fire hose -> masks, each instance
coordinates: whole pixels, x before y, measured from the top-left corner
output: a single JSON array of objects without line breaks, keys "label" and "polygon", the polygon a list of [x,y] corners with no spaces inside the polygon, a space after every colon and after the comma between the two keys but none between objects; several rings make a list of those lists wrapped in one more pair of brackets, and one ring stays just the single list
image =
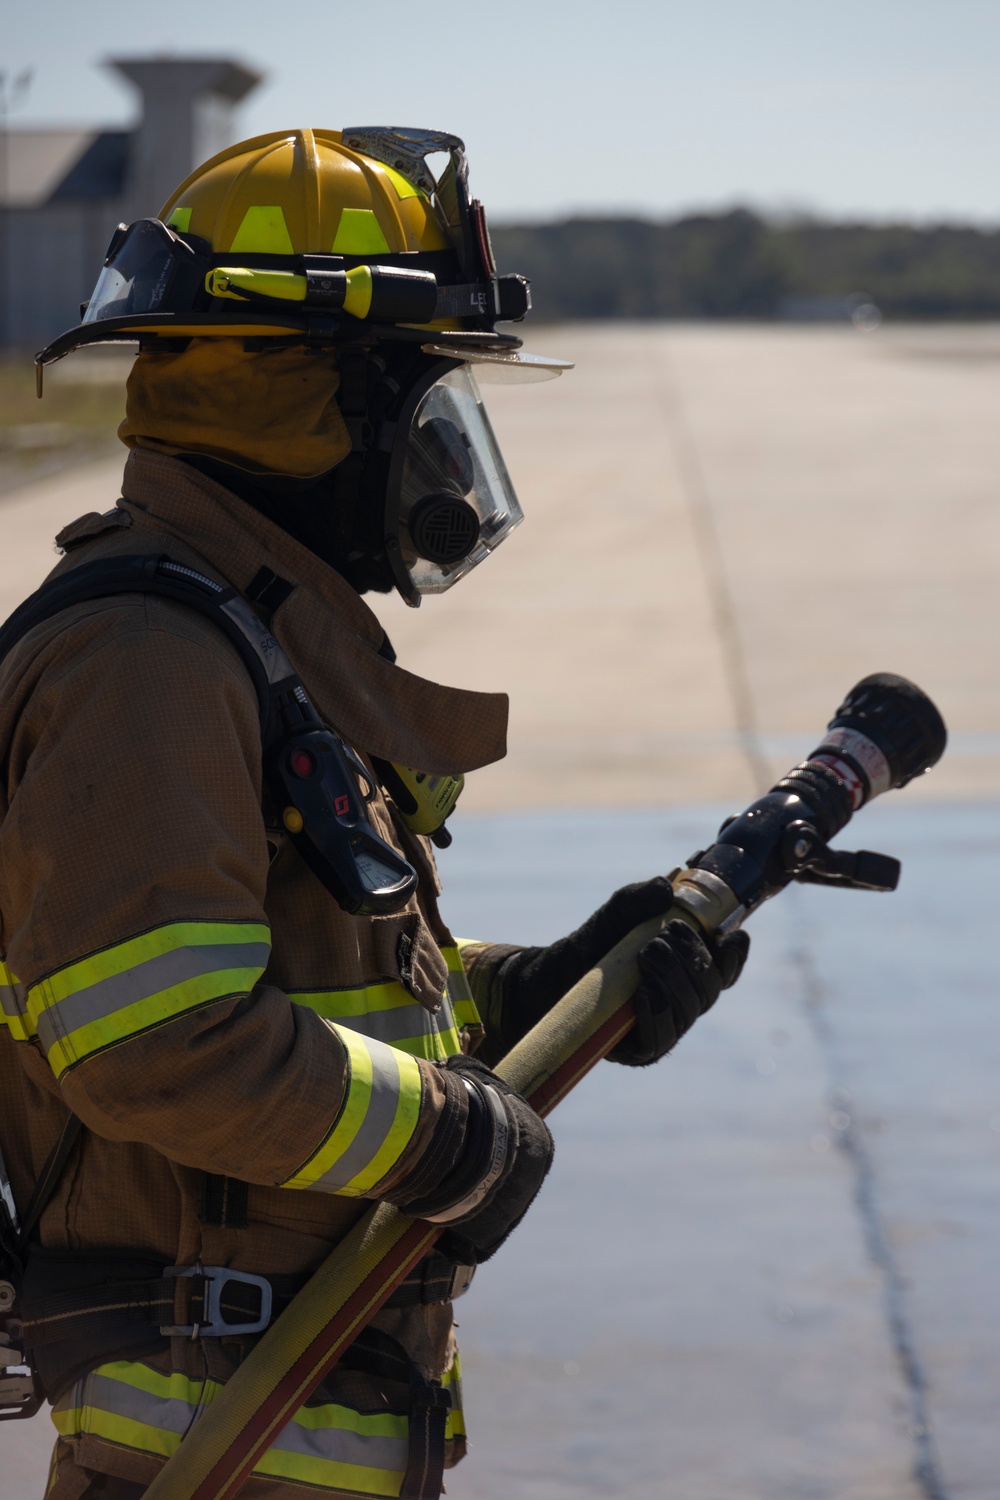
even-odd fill
[{"label": "fire hose", "polygon": [[[676,898],[668,919],[681,917],[704,934],[732,932],[764,902],[795,881],[877,891],[895,890],[901,865],[889,856],[831,849],[830,842],[859,808],[887,790],[903,786],[936,764],[946,747],[946,726],[931,700],[907,679],[885,673],[867,677],[847,694],[818,748],[740,815],[725,821],[715,842],[670,875]],[[443,1230],[383,1204],[372,1208],[327,1258],[202,1415],[146,1491],[147,1500],[232,1500],[272,1441]],[[586,974],[505,1057],[495,1071],[545,1116],[630,1030],[634,1017],[630,998],[639,983],[637,954],[668,918],[656,918],[635,929]]]}]

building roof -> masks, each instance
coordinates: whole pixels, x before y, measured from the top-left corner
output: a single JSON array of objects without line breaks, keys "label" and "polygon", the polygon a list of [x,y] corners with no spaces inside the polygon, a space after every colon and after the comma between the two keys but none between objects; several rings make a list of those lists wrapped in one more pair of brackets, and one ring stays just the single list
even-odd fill
[{"label": "building roof", "polygon": [[263,80],[260,72],[226,58],[202,58],[185,56],[176,57],[110,58],[107,64],[118,70],[145,94],[163,89],[181,89],[192,94],[213,94],[237,103]]},{"label": "building roof", "polygon": [[[120,198],[126,193],[131,144],[142,124],[130,130],[103,130],[93,127],[12,130],[6,133],[6,153],[0,152],[0,208],[37,208],[51,202],[82,202]],[[262,74],[240,63],[217,57],[110,58],[109,63],[141,91],[146,128],[164,130],[163,111],[191,110],[201,97],[212,97],[234,106],[261,81]],[[150,108],[156,123],[150,127]]]},{"label": "building roof", "polygon": [[133,132],[119,130],[106,130],[97,134],[52,193],[49,201],[55,202],[105,200],[120,197],[125,192],[130,150]]},{"label": "building roof", "polygon": [[66,128],[10,130],[7,134],[6,151],[7,171],[0,178],[0,206],[14,208],[31,208],[47,203],[71,171],[90,149],[97,138],[105,133],[96,128]]}]

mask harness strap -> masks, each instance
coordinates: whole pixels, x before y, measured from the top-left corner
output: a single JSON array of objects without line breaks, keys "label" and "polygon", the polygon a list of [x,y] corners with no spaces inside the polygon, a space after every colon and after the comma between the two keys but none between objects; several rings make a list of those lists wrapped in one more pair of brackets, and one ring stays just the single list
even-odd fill
[{"label": "mask harness strap", "polygon": [[355,532],[355,518],[360,505],[366,457],[373,440],[373,433],[368,417],[368,383],[369,361],[365,351],[358,349],[344,349],[339,353],[337,363],[340,380],[337,396],[338,405],[351,440],[352,450],[334,471],[334,504],[333,526],[339,550],[347,555]]}]

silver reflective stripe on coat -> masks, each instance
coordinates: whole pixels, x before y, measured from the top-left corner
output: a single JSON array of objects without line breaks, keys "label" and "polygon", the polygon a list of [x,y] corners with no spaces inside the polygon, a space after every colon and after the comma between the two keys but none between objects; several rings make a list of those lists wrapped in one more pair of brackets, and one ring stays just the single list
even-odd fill
[{"label": "silver reflective stripe on coat", "polygon": [[359,1015],[353,1014],[343,1016],[323,1015],[335,1024],[342,1025],[370,1038],[391,1044],[422,1036],[432,1036],[450,1030],[455,1024],[448,1001],[443,1001],[441,1009],[435,1017],[418,1003]]},{"label": "silver reflective stripe on coat", "polygon": [[[396,1496],[408,1461],[408,1421],[404,1415],[387,1412],[368,1413],[332,1402],[301,1407],[258,1461],[254,1472],[315,1491],[386,1496]],[[216,1381],[194,1381],[180,1374],[166,1375],[140,1363],[117,1362],[100,1367],[82,1380],[54,1405],[53,1421],[64,1438],[88,1435],[122,1449],[167,1458],[175,1452],[186,1434],[223,1389]]]},{"label": "silver reflective stripe on coat", "polygon": [[0,963],[0,1010],[14,1040],[25,1040],[32,1034],[27,1015],[27,996],[25,986],[16,981],[5,963]]},{"label": "silver reflective stripe on coat", "polygon": [[316,1457],[361,1467],[392,1471],[405,1471],[408,1458],[408,1439],[354,1432],[341,1428],[302,1425],[300,1421],[291,1421],[273,1442],[272,1447],[281,1452],[308,1457]]},{"label": "silver reflective stripe on coat", "polygon": [[376,1049],[369,1049],[372,1061],[372,1074],[368,1107],[361,1125],[350,1144],[333,1165],[313,1185],[314,1190],[335,1192],[351,1185],[354,1179],[377,1156],[390,1134],[396,1117],[400,1087],[399,1073],[391,1056],[385,1058]]},{"label": "silver reflective stripe on coat", "polygon": [[188,983],[207,974],[252,969],[263,971],[269,959],[270,945],[261,941],[242,944],[224,944],[174,948],[151,957],[135,967],[103,979],[47,1006],[38,1017],[37,1033],[47,1051],[61,1038],[88,1024],[105,1019],[126,1008],[176,986]]}]

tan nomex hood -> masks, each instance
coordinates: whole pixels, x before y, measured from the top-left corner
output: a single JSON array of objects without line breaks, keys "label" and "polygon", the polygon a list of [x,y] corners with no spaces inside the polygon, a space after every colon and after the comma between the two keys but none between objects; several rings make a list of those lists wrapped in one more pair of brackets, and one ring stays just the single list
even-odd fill
[{"label": "tan nomex hood", "polygon": [[134,532],[114,544],[115,552],[134,551],[142,532],[169,533],[191,548],[239,590],[245,590],[264,567],[295,585],[275,612],[270,625],[322,715],[358,750],[435,774],[460,774],[494,762],[506,755],[507,696],[446,687],[416,676],[378,655],[385,635],[378,619],[346,581],[293,538],[220,485],[176,459],[138,449],[126,461],[122,506],[132,519]]}]

